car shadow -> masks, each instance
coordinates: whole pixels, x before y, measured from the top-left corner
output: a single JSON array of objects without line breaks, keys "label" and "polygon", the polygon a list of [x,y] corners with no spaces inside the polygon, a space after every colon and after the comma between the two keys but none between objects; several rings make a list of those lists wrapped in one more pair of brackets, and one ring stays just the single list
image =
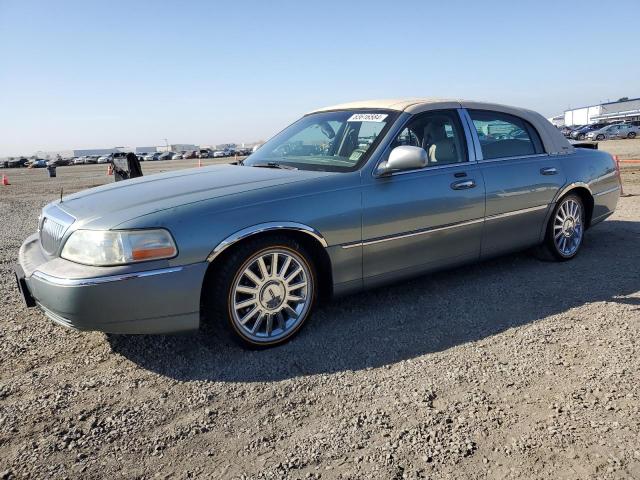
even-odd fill
[{"label": "car shadow", "polygon": [[145,369],[182,381],[198,380],[236,382],[276,381],[299,376],[380,367],[475,341],[561,313],[588,303],[603,301],[639,305],[640,298],[627,296],[640,290],[640,256],[637,251],[640,234],[640,223],[610,220],[588,231],[582,252],[572,261],[560,263],[539,261],[528,253],[515,254],[334,300],[319,308],[299,335],[287,345],[262,351],[247,351],[233,344],[226,344],[206,330],[189,335],[161,336],[107,336],[113,350]]}]

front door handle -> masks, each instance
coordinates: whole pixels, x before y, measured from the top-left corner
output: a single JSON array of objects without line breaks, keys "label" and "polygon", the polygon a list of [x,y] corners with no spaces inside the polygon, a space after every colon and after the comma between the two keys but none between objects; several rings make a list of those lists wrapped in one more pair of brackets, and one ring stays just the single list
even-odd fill
[{"label": "front door handle", "polygon": [[460,190],[473,188],[477,185],[476,184],[474,180],[470,179],[471,180],[467,180],[455,182],[451,184],[451,188],[455,190]]},{"label": "front door handle", "polygon": [[541,168],[540,173],[543,175],[554,175],[558,173],[558,172],[557,168],[553,167],[551,167]]}]

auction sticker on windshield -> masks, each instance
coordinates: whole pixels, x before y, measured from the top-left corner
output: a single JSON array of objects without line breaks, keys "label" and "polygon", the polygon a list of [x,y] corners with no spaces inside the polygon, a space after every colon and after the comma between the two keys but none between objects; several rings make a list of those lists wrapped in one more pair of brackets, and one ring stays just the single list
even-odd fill
[{"label": "auction sticker on windshield", "polygon": [[383,122],[388,115],[387,114],[367,113],[360,113],[358,114],[354,114],[346,121],[351,122],[362,122],[366,121],[371,122]]}]

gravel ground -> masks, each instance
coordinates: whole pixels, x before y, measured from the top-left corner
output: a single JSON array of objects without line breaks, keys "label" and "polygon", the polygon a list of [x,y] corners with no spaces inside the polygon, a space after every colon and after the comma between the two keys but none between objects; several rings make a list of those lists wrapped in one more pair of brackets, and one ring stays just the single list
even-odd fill
[{"label": "gravel ground", "polygon": [[[102,166],[59,167],[57,180],[48,180],[44,171],[8,170],[12,186],[0,188],[0,299],[0,478],[307,478],[311,479],[490,478],[640,478],[640,332],[640,169],[624,169],[625,192],[615,215],[589,232],[582,252],[572,263],[542,263],[525,252],[342,299],[322,306],[297,338],[284,347],[253,353],[220,343],[207,333],[178,336],[109,336],[99,333],[78,333],[55,325],[35,309],[26,309],[18,295],[10,269],[22,240],[34,230],[40,208],[59,195],[60,186],[68,193],[109,181]],[[146,172],[184,166],[186,161],[142,165]]]},{"label": "gravel ground", "polygon": [[640,160],[640,138],[634,139],[623,139],[609,140],[598,142],[598,148],[618,156],[620,160],[631,159]]}]

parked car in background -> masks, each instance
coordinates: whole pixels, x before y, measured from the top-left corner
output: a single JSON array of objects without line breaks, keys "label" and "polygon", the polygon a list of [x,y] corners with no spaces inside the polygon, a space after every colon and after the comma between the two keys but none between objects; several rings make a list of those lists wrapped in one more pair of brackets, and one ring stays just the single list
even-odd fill
[{"label": "parked car in background", "polygon": [[590,140],[595,140],[600,141],[615,138],[635,138],[640,132],[640,128],[629,124],[612,124],[598,130],[592,131],[587,134],[587,138]]},{"label": "parked car in background", "polygon": [[622,123],[624,124],[619,124],[619,128],[613,132],[613,138],[632,139],[636,138],[640,133],[640,126],[634,125],[631,123]]},{"label": "parked car in background", "polygon": [[173,157],[171,158],[174,160],[179,159],[183,159],[183,154],[181,153],[174,153]]},{"label": "parked car in background", "polygon": [[50,160],[48,163],[49,165],[58,167],[63,166],[67,166],[71,164],[72,163],[72,159],[68,158],[55,158],[57,159]]},{"label": "parked car in background", "polygon": [[47,166],[47,160],[43,159],[35,159],[29,163],[29,168],[46,168]]},{"label": "parked car in background", "polygon": [[73,165],[80,165],[85,163],[86,159],[86,157],[84,156],[80,156],[73,159]]},{"label": "parked car in background", "polygon": [[183,158],[186,159],[193,159],[197,157],[197,152],[195,151],[188,151],[184,153]]},{"label": "parked car in background", "polygon": [[171,160],[173,157],[174,153],[172,152],[164,152],[160,154],[157,159],[162,161],[167,160]]},{"label": "parked car in background", "polygon": [[592,131],[598,130],[608,125],[607,123],[596,123],[587,125],[575,130],[571,131],[569,138],[576,140],[584,140],[589,132]]},{"label": "parked car in background", "polygon": [[149,152],[144,156],[144,160],[147,161],[157,161],[159,157],[161,154],[161,152]]},{"label": "parked car in background", "polygon": [[126,157],[128,153],[126,152],[115,152],[104,156],[99,157],[97,163],[101,164],[112,163],[114,159],[119,158],[124,158]]},{"label": "parked car in background", "polygon": [[205,159],[210,157],[210,151],[207,149],[200,149],[198,153],[198,158]]},{"label": "parked car in background", "polygon": [[614,213],[621,192],[614,158],[602,150],[574,148],[543,116],[529,110],[479,102],[452,100],[409,99],[405,100],[358,102],[316,110],[282,130],[240,165],[220,165],[154,175],[85,190],[50,203],[43,209],[37,231],[21,245],[16,276],[27,306],[38,306],[53,320],[68,327],[114,333],[163,333],[198,329],[201,318],[213,322],[211,330],[255,348],[278,345],[292,338],[306,322],[319,298],[356,292],[438,270],[532,247],[551,260],[570,261],[580,252],[585,232]]},{"label": "parked car in background", "polygon": [[214,158],[218,158],[225,157],[226,156],[226,152],[223,150],[218,150],[213,152],[213,156]]},{"label": "parked car in background", "polygon": [[85,164],[94,164],[98,163],[98,159],[101,157],[98,155],[89,155],[85,157]]},{"label": "parked car in background", "polygon": [[19,168],[28,166],[29,162],[28,158],[23,157],[19,157],[21,158],[13,158],[6,161],[7,168]]},{"label": "parked car in background", "polygon": [[576,130],[582,127],[582,125],[575,125],[571,126],[566,126],[561,129],[561,133],[567,138],[569,138],[571,133]]}]

